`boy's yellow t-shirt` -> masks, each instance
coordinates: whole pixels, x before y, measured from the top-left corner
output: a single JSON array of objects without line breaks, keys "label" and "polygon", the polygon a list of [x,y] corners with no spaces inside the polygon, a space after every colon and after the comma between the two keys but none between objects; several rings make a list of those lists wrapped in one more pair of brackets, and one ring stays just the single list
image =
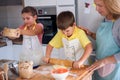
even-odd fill
[{"label": "boy's yellow t-shirt", "polygon": [[49,43],[49,44],[55,48],[59,48],[63,47],[62,38],[66,38],[68,40],[79,39],[80,42],[83,48],[85,48],[87,44],[91,42],[88,38],[84,31],[83,30],[78,28],[79,27],[75,27],[75,29],[72,36],[70,37],[65,36],[60,29],[53,38]]}]

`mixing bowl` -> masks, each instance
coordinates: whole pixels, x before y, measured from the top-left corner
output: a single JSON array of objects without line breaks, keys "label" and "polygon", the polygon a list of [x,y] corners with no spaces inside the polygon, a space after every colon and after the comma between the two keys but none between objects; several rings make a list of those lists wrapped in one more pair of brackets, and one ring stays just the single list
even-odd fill
[{"label": "mixing bowl", "polygon": [[65,80],[69,73],[68,69],[64,68],[56,68],[58,69],[54,69],[51,71],[51,75],[56,79],[54,80]]}]

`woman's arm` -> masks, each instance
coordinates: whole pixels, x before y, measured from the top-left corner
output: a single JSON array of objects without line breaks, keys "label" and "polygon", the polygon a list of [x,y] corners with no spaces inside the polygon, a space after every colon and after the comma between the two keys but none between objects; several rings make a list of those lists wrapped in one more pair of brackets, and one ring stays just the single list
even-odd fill
[{"label": "woman's arm", "polygon": [[89,67],[88,66],[87,70],[92,72],[106,65],[107,64],[113,64],[117,62],[114,56],[114,55],[110,56],[109,56],[95,62]]}]

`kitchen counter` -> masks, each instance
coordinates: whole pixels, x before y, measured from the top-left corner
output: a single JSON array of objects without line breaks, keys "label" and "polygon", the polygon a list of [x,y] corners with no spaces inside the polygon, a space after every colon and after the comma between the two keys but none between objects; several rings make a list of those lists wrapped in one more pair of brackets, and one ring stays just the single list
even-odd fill
[{"label": "kitchen counter", "polygon": [[[55,80],[52,76],[50,72],[51,72],[51,69],[52,71],[54,67],[52,66],[54,65],[48,64],[42,64],[44,65],[40,65],[38,68],[34,69],[32,77],[29,79],[22,79],[18,76],[20,75],[16,75],[12,72],[10,67],[9,68],[8,72],[8,76],[9,80],[40,80],[38,79],[43,80]],[[67,76],[66,80],[76,80],[82,73],[86,71],[86,68],[89,67],[85,65],[85,66],[79,69],[75,69],[70,67],[68,67],[69,71],[69,75]],[[2,59],[1,61],[0,59],[0,64],[1,62],[0,67],[3,68],[2,64],[3,65],[5,63],[9,64],[9,66],[10,66],[10,63],[14,63],[16,61],[12,60],[8,60]],[[93,75],[90,75],[86,77],[85,75],[85,79],[82,80],[92,80],[91,77]]]},{"label": "kitchen counter", "polygon": [[[50,72],[53,68],[53,65],[47,64],[48,65],[43,65],[34,70],[33,75],[30,79],[25,79],[28,80],[55,80],[52,76]],[[66,80],[76,80],[85,70],[86,72],[86,68],[89,66],[85,66],[82,68],[78,69],[70,68],[69,70],[70,74],[67,76]],[[81,80],[92,80],[91,76],[93,75],[88,75],[90,76],[86,77],[83,79]],[[15,80],[25,80],[23,79],[22,79],[19,77]]]}]

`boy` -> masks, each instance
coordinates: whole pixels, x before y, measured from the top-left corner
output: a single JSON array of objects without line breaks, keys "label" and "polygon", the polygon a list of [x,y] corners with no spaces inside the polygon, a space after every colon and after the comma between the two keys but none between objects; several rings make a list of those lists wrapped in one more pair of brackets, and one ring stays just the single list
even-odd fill
[{"label": "boy", "polygon": [[59,30],[52,40],[51,40],[47,46],[46,50],[46,54],[44,58],[43,59],[44,62],[48,63],[51,53],[53,48],[62,48],[63,46],[65,53],[65,55],[66,59],[71,60],[75,61],[74,62],[73,67],[78,68],[80,68],[84,63],[87,59],[92,51],[92,45],[88,38],[87,37],[84,31],[80,29],[76,26],[74,16],[72,12],[68,11],[63,11],[65,12],[61,12],[58,16],[57,19],[57,26]]}]

